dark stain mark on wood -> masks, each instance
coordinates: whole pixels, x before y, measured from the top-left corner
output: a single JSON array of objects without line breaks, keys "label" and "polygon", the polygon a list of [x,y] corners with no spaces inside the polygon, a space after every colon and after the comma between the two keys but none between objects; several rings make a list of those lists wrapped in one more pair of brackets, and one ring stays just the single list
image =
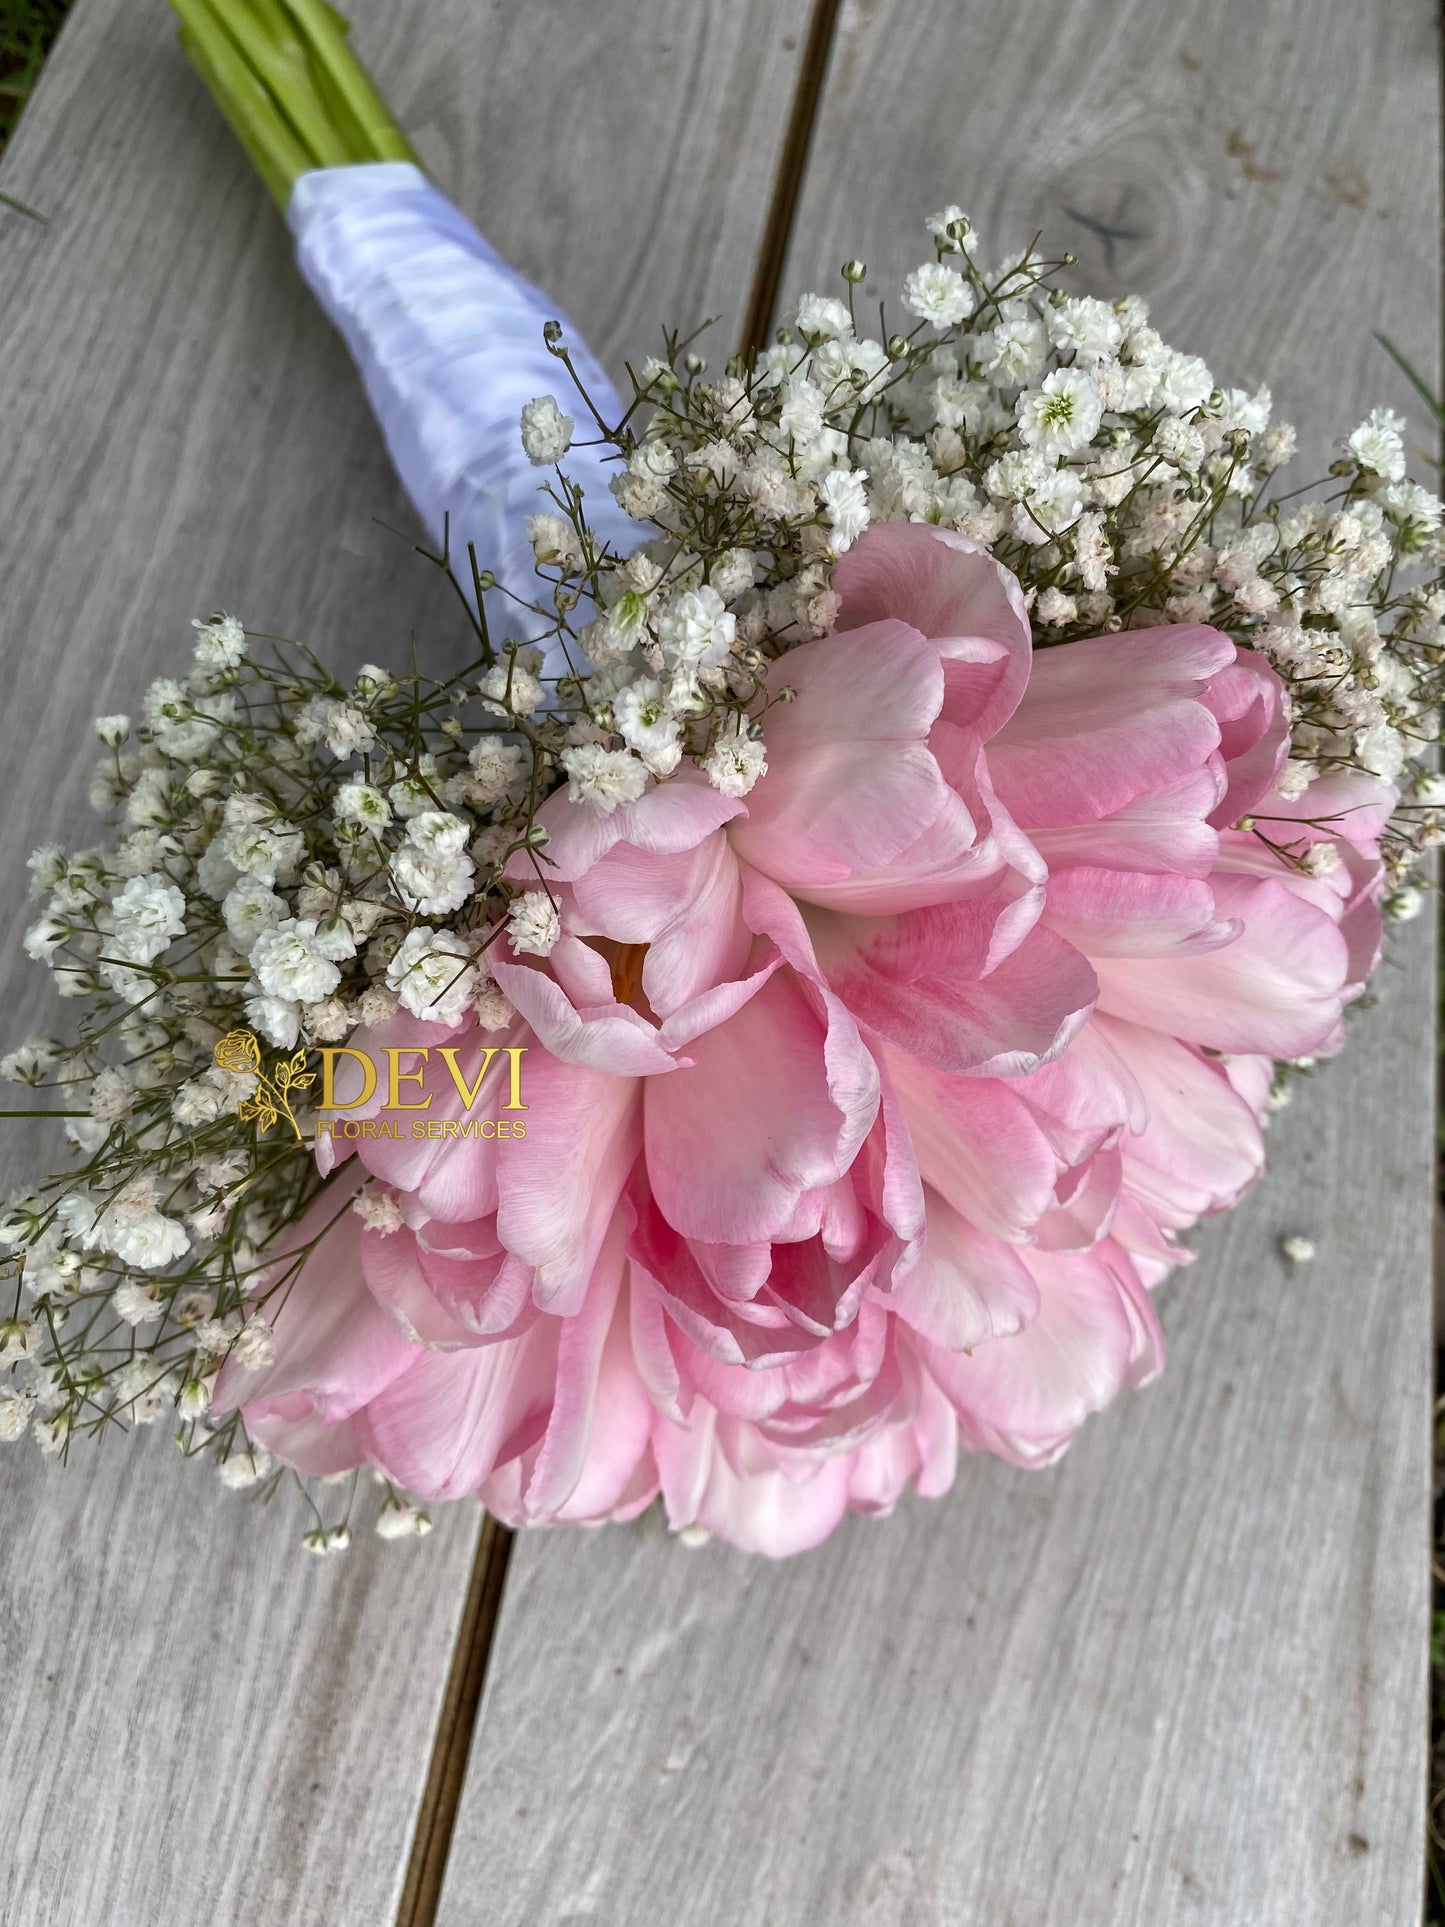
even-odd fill
[{"label": "dark stain mark on wood", "polygon": [[1286,178],[1284,171],[1265,168],[1257,159],[1253,143],[1242,129],[1236,127],[1229,130],[1225,138],[1225,152],[1239,163],[1241,171],[1246,179],[1260,183],[1278,183]]},{"label": "dark stain mark on wood", "polygon": [[1101,248],[1104,268],[1111,273],[1115,271],[1118,244],[1140,242],[1148,238],[1148,229],[1127,224],[1129,207],[1134,197],[1132,188],[1126,186],[1119,191],[1113,215],[1107,217],[1094,215],[1069,205],[1065,205],[1064,212],[1069,219],[1081,226],[1097,240]]}]

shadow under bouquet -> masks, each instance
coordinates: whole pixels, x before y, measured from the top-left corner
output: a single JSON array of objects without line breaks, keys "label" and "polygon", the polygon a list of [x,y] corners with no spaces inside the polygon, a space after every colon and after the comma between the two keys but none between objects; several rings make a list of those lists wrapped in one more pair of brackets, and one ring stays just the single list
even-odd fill
[{"label": "shadow under bouquet", "polygon": [[301,646],[251,637],[231,615],[199,622],[190,667],[146,692],[141,717],[103,716],[93,798],[114,829],[104,846],[32,857],[40,913],[24,941],[77,1011],[73,1042],[34,1037],[3,1061],[10,1079],[60,1091],[74,1158],[5,1211],[9,1303],[0,1312],[0,1436],[66,1456],[83,1436],[165,1421],[234,1488],[316,1479],[311,1550],[344,1546],[370,1469],[386,1537],[424,1531],[427,1503],[473,1495],[509,1525],[601,1523],[663,1502],[671,1527],[776,1556],[816,1545],[845,1515],[947,1490],[963,1450],[1046,1466],[1090,1415],[1162,1362],[1151,1290],[1188,1255],[1180,1234],[1233,1204],[1263,1169],[1263,1125],[1298,1071],[1333,1051],[1379,957],[1382,917],[1420,908],[1416,870],[1445,827],[1445,789],[1431,773],[1445,635],[1440,501],[1407,478],[1401,420],[1380,410],[1353,431],[1317,490],[1282,480],[1294,433],[1154,332],[1143,302],[1071,296],[1033,248],[988,265],[960,208],[928,220],[929,248],[875,338],[856,312],[863,264],[845,264],[838,295],[804,295],[770,345],[710,366],[700,338],[668,334],[619,394],[578,336],[429,183],[321,0],[175,0],[188,50],[291,220],[302,272],[347,340],[398,470],[457,585],[470,658],[454,675],[371,665],[343,683]]}]

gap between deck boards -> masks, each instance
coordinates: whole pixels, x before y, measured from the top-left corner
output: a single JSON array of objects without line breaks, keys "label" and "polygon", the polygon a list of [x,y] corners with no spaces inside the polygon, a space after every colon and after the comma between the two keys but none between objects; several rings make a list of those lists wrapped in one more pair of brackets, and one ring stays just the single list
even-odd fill
[{"label": "gap between deck boards", "polygon": [[[434,1927],[473,1739],[479,1713],[514,1533],[489,1515],[483,1518],[416,1824],[395,1927]],[[768,216],[756,259],[739,351],[765,347],[777,305],[780,283],[804,180],[816,116],[836,32],[840,0],[813,0],[806,40],[782,146]]]}]

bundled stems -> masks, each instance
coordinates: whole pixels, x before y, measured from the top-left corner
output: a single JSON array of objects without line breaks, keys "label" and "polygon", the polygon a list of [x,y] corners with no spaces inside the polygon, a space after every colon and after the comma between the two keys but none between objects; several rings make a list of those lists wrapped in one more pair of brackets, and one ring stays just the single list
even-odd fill
[{"label": "bundled stems", "polygon": [[299,176],[314,169],[373,161],[417,161],[410,144],[348,44],[349,23],[324,0],[170,0],[180,20],[180,44],[283,211]]}]

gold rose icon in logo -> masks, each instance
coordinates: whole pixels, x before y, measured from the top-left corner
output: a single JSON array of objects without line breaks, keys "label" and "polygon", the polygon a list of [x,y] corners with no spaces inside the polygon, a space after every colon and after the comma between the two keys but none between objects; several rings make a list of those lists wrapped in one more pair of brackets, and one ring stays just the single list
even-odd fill
[{"label": "gold rose icon in logo", "polygon": [[306,1051],[300,1048],[290,1056],[279,1059],[268,1076],[264,1068],[260,1047],[253,1032],[238,1029],[230,1032],[213,1046],[213,1056],[218,1067],[233,1074],[255,1077],[254,1092],[237,1100],[237,1116],[243,1121],[255,1119],[262,1135],[283,1116],[290,1124],[298,1141],[305,1141],[290,1100],[290,1094],[310,1087],[315,1074],[306,1070]]}]

